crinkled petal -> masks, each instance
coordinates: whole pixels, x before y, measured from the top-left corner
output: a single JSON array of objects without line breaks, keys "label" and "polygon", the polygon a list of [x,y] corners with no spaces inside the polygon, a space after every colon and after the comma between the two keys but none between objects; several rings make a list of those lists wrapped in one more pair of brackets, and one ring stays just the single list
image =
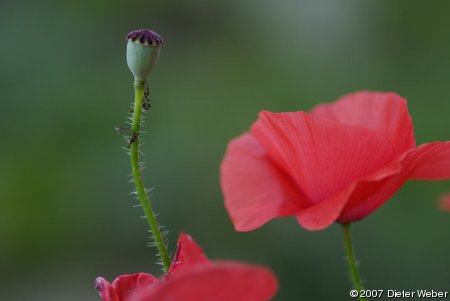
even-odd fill
[{"label": "crinkled petal", "polygon": [[192,265],[201,264],[209,265],[210,263],[206,256],[198,244],[194,241],[190,235],[181,232],[177,245],[177,250],[167,275],[177,274],[181,273],[185,270],[189,269]]},{"label": "crinkled petal", "polygon": [[144,273],[136,273],[134,274],[125,274],[118,277],[113,281],[112,286],[113,286],[118,298],[117,301],[129,301],[132,293],[138,290],[151,287],[154,284],[158,282],[158,280],[150,274]]},{"label": "crinkled petal", "polygon": [[360,181],[356,189],[350,197],[351,201],[347,205],[342,212],[338,220],[339,222],[348,223],[357,221],[368,216],[387,201],[399,190],[406,180],[406,177],[404,173],[400,173],[375,182]]},{"label": "crinkled petal", "polygon": [[232,301],[263,301],[270,300],[276,293],[278,286],[276,278],[269,270],[263,267],[250,265],[234,262],[220,262],[211,266],[199,265],[195,268],[192,268],[189,273],[184,273],[179,276],[172,277],[147,290],[136,293],[131,301]]},{"label": "crinkled petal", "polygon": [[394,194],[399,190],[407,178],[407,172],[404,168],[402,161],[405,156],[402,156],[384,168],[365,178],[358,181],[349,199],[350,200],[342,211],[338,219],[339,222],[344,223],[348,223],[356,221],[368,216],[386,202]]},{"label": "crinkled petal", "polygon": [[353,191],[355,184],[348,186],[347,188],[326,200],[314,205],[309,207],[301,212],[297,215],[297,219],[300,225],[306,229],[313,231],[317,230],[321,230],[329,226],[336,221],[342,210],[347,203],[350,195]]},{"label": "crinkled petal", "polygon": [[259,120],[252,126],[252,133],[267,151],[271,159],[287,173],[291,176],[310,201],[311,206],[334,197],[334,195],[344,190],[356,180],[363,178],[380,169],[394,159],[394,151],[389,141],[382,136],[359,126],[340,124],[327,120],[318,118],[302,112],[272,114],[268,112],[261,112]]},{"label": "crinkled petal", "polygon": [[291,178],[272,162],[265,151],[254,137],[250,134],[246,133],[230,142],[224,159],[221,166],[221,185],[225,200],[225,205],[237,231],[249,231],[259,227],[268,221],[276,217],[291,216],[296,214],[303,203],[307,203],[301,193],[295,186]]},{"label": "crinkled petal", "polygon": [[418,147],[408,158],[409,164],[413,164],[413,168],[409,177],[413,179],[430,180],[450,179],[450,142],[434,142],[432,143],[424,144]]},{"label": "crinkled petal", "polygon": [[342,222],[352,222],[364,218],[383,204],[399,190],[406,180],[411,179],[433,180],[450,179],[450,142],[433,142],[435,143],[424,144],[417,148],[407,152],[396,161],[400,161],[401,168],[400,172],[393,174],[378,181],[360,181],[350,198],[351,200],[343,210],[338,220]]},{"label": "crinkled petal", "polygon": [[415,147],[415,143],[412,120],[408,112],[406,99],[405,99],[394,93],[388,93],[360,91],[341,97],[338,101],[328,104],[321,104],[315,107],[311,112],[312,115],[331,120],[342,124],[357,125],[377,132],[387,138],[393,146],[396,157],[408,150]]},{"label": "crinkled petal", "polygon": [[[299,223],[305,228],[309,230],[320,230],[325,228],[337,221],[347,223],[355,220],[342,218],[349,215],[353,217],[355,213],[347,208],[357,205],[357,212],[368,215],[382,204],[388,198],[384,199],[386,192],[379,188],[385,179],[391,179],[393,175],[399,175],[402,170],[401,160],[407,155],[405,155],[396,159],[382,168],[363,178],[354,181],[341,191],[328,199],[310,207],[300,213],[297,217]],[[373,196],[379,193],[378,202],[373,200]],[[368,202],[361,207],[361,202]],[[401,186],[397,186],[395,190]]]}]

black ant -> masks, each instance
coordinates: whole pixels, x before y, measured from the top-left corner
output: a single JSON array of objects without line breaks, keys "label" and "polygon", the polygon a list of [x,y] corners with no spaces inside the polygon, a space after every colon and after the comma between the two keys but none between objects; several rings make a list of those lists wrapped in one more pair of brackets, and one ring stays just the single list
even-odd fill
[{"label": "black ant", "polygon": [[[150,101],[149,86],[147,82],[146,81],[145,86],[144,95],[142,107],[144,111],[148,111],[152,107],[150,103]],[[129,112],[132,113],[134,112],[134,109],[133,109]]]},{"label": "black ant", "polygon": [[135,133],[129,128],[121,126],[116,126],[115,128],[118,133],[121,134],[126,135],[124,136],[129,137],[128,142],[127,149],[130,149],[131,145],[140,137],[140,133]]},{"label": "black ant", "polygon": [[148,82],[146,82],[145,87],[143,103],[143,108],[146,112],[147,111],[151,108],[150,99],[149,87]]}]

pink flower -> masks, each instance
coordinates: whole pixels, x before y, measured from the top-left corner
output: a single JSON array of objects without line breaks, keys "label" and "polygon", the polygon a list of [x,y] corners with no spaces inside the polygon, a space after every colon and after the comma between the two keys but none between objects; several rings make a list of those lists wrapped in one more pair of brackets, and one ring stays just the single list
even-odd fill
[{"label": "pink flower", "polygon": [[446,194],[440,197],[438,201],[439,208],[443,211],[448,212],[450,212],[450,193],[448,194]]},{"label": "pink flower", "polygon": [[104,301],[225,301],[263,301],[270,300],[276,293],[278,286],[276,278],[269,270],[263,267],[236,262],[213,262],[209,261],[199,246],[187,234],[181,234],[178,243],[177,253],[166,276],[160,280],[149,274],[141,273],[119,276],[111,284],[102,277],[96,278],[96,288]]},{"label": "pink flower", "polygon": [[406,100],[393,93],[357,92],[343,97],[334,103],[318,105],[310,112],[273,113],[262,111],[250,131],[231,141],[221,167],[221,184],[225,199],[225,204],[237,231],[252,230],[277,217],[296,216],[300,225],[309,230],[322,230],[335,222],[348,223],[365,218],[385,202],[409,179],[436,180],[450,178],[450,142],[433,142],[416,147],[411,119],[407,109]]}]

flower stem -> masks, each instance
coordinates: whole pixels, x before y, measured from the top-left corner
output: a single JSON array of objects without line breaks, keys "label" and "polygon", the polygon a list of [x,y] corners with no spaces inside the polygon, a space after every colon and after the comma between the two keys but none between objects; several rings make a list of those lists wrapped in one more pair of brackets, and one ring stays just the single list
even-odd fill
[{"label": "flower stem", "polygon": [[151,206],[151,203],[146,190],[143,184],[139,161],[139,147],[141,116],[144,98],[144,94],[145,82],[141,81],[134,81],[134,87],[135,93],[134,106],[132,122],[132,137],[130,143],[130,155],[133,179],[137,194],[138,197],[145,214],[149,226],[156,246],[163,265],[164,271],[167,272],[170,266],[170,262],[168,252],[157,221]]},{"label": "flower stem", "polygon": [[[350,229],[350,225],[348,224],[341,224],[343,232],[344,241],[347,255],[347,259],[354,287],[354,289],[358,291],[358,293],[363,289],[358,271],[352,243]],[[364,298],[359,296],[359,293],[358,295],[358,300],[367,300]]]}]

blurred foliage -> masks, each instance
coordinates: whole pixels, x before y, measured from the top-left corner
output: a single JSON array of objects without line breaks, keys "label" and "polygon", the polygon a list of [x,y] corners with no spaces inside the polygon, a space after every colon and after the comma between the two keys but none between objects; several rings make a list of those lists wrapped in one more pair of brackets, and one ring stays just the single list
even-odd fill
[{"label": "blurred foliage", "polygon": [[[248,129],[260,110],[283,111],[307,110],[319,102],[331,101],[346,93],[360,89],[395,91],[408,99],[418,142],[450,139],[450,93],[448,86],[450,63],[450,20],[447,14],[450,2],[436,1],[427,6],[421,1],[365,1],[347,0],[271,1],[267,0],[229,1],[33,1],[2,1],[0,5],[0,32],[3,38],[0,54],[0,133],[4,145],[0,150],[0,287],[3,300],[99,300],[92,282],[99,274],[111,280],[118,274],[143,271],[159,274],[159,268],[153,264],[155,250],[144,247],[147,241],[146,224],[138,217],[142,213],[130,195],[128,159],[121,147],[125,144],[112,128],[125,120],[132,97],[131,76],[125,64],[125,34],[137,28],[150,27],[162,34],[166,42],[151,81],[152,110],[147,114],[143,148],[147,165],[143,180],[155,188],[152,198],[160,220],[170,232],[170,249],[174,250],[178,232],[185,231],[192,235],[211,258],[229,258],[268,265],[278,274],[281,287],[276,300],[348,300],[349,282],[340,230],[336,225],[319,232],[309,232],[299,227],[293,218],[273,221],[252,233],[235,233],[224,209],[219,185],[218,169],[228,141]],[[434,183],[409,183],[379,210],[352,228],[362,274],[369,289],[449,289],[450,215],[437,211],[435,199],[450,188],[449,182]]]}]

